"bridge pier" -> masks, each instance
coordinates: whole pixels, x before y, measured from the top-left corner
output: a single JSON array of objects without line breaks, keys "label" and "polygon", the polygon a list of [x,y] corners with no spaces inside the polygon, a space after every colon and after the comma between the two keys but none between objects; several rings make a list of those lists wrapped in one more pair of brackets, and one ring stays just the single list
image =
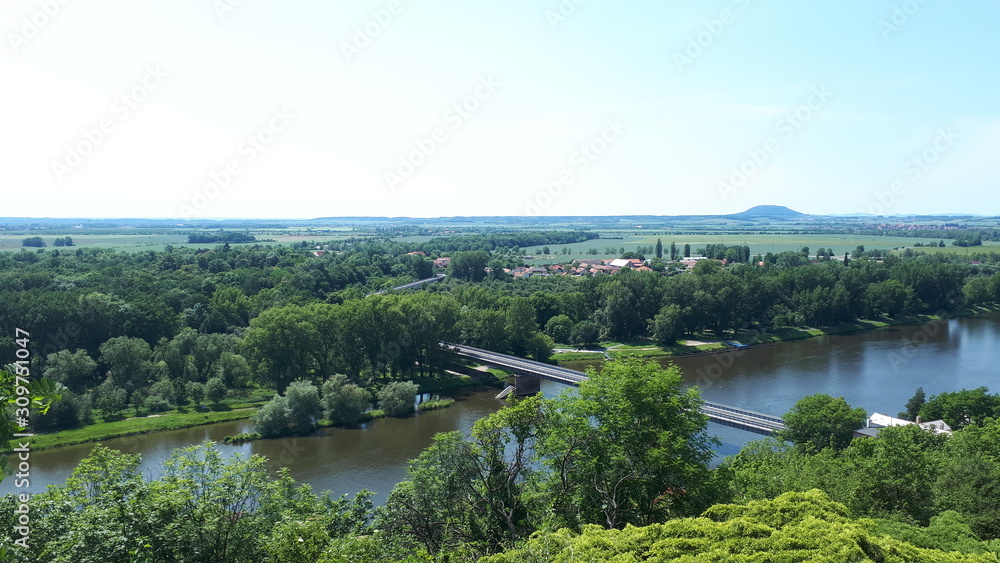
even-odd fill
[{"label": "bridge pier", "polygon": [[527,375],[515,374],[514,385],[515,389],[514,393],[518,396],[526,396],[536,394],[540,392],[540,377],[532,375]]}]

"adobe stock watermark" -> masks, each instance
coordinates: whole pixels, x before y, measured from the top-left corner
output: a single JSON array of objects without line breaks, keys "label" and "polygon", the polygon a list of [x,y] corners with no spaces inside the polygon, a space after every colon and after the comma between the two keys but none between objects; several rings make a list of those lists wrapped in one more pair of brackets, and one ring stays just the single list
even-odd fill
[{"label": "adobe stock watermark", "polygon": [[547,21],[552,29],[556,29],[560,24],[564,23],[577,12],[578,8],[584,4],[588,0],[560,0],[553,8],[546,10],[545,15]]},{"label": "adobe stock watermark", "polygon": [[442,115],[443,125],[435,127],[425,136],[418,137],[413,140],[414,149],[397,157],[397,163],[394,171],[386,171],[383,176],[391,193],[395,191],[417,172],[416,171],[449,139],[447,130],[456,131],[460,130],[472,116],[482,108],[483,104],[494,96],[500,85],[491,74],[486,76],[480,76],[477,84],[469,95],[451,105]]},{"label": "adobe stock watermark", "polygon": [[231,13],[244,4],[245,0],[213,0],[212,6],[220,21],[223,21]]},{"label": "adobe stock watermark", "polygon": [[19,30],[8,33],[8,41],[15,55],[19,54],[22,47],[26,45],[37,36],[62,12],[62,8],[68,5],[71,0],[37,0],[39,9],[30,15],[21,18]]},{"label": "adobe stock watermark", "polygon": [[80,167],[86,159],[116,131],[117,126],[128,119],[152,93],[160,87],[169,75],[158,65],[147,65],[145,76],[132,88],[116,97],[110,105],[110,116],[99,119],[95,127],[82,129],[78,140],[65,146],[65,153],[61,160],[51,160],[51,167],[58,181],[62,183],[66,175]]},{"label": "adobe stock watermark", "polygon": [[201,213],[228,187],[234,179],[243,173],[245,166],[250,164],[274,142],[278,134],[286,130],[296,117],[288,110],[287,106],[272,109],[272,114],[266,125],[250,135],[238,145],[236,151],[238,156],[229,160],[223,168],[209,174],[209,182],[196,189],[192,195],[190,202],[180,204],[179,210],[183,218],[188,219]]},{"label": "adobe stock watermark", "polygon": [[887,189],[872,192],[872,201],[860,212],[875,215],[885,215],[895,203],[899,197],[907,193],[908,185],[917,181],[922,177],[953,147],[959,137],[950,126],[938,129],[933,140],[926,148],[907,159],[902,166],[900,175],[890,183]]},{"label": "adobe stock watermark", "polygon": [[[672,58],[679,72],[683,72],[687,66],[691,65],[716,43],[728,27],[736,22],[738,13],[728,8],[724,8],[719,12],[718,16],[702,21],[702,29],[689,37],[684,49],[673,53]],[[750,0],[731,0],[741,13],[750,7]]]},{"label": "adobe stock watermark", "polygon": [[880,19],[878,23],[878,27],[884,41],[889,41],[890,35],[898,31],[909,22],[911,16],[917,13],[926,2],[926,0],[906,0],[897,4],[893,4],[892,11],[888,19]]},{"label": "adobe stock watermark", "polygon": [[555,179],[543,182],[542,189],[532,198],[527,198],[525,206],[524,215],[537,216],[563,194],[566,189],[574,184],[577,178],[577,174],[583,174],[620,139],[626,128],[619,118],[612,117],[605,120],[603,129],[587,142],[580,145],[573,150],[569,157],[569,165],[557,174]]},{"label": "adobe stock watermark", "polygon": [[378,38],[404,10],[404,4],[399,0],[390,0],[385,7],[370,13],[370,19],[363,24],[355,27],[355,33],[351,40],[341,42],[341,51],[346,61],[350,64],[354,62],[354,58],[358,56]]},{"label": "adobe stock watermark", "polygon": [[724,202],[746,185],[750,178],[766,165],[770,158],[780,150],[783,142],[791,141],[802,127],[816,115],[829,101],[834,94],[827,90],[825,85],[812,87],[805,103],[788,112],[777,120],[774,127],[780,138],[772,137],[765,138],[758,146],[747,149],[745,158],[740,164],[733,166],[727,181],[718,181],[717,188],[720,196]]}]

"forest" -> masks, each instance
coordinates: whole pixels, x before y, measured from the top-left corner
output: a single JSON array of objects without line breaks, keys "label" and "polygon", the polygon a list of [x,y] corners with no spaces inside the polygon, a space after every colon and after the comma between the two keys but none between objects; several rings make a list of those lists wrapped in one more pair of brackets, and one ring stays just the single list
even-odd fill
[{"label": "forest", "polygon": [[[708,466],[714,441],[706,433],[697,393],[679,391],[680,372],[628,359],[612,363],[574,396],[525,400],[477,423],[471,436],[442,435],[411,465],[409,477],[376,509],[365,492],[338,500],[267,473],[262,459],[223,460],[209,443],[177,453],[158,480],[137,473],[135,459],[98,448],[67,483],[33,499],[35,548],[16,555],[26,561],[91,560],[361,561],[370,560],[554,560],[600,544],[609,557],[642,546],[651,553],[710,557],[714,548],[691,538],[731,537],[733,550],[761,549],[747,538],[826,544],[835,549],[917,554],[906,560],[936,560],[932,549],[964,551],[953,560],[980,561],[1000,532],[992,483],[1000,482],[994,407],[970,419],[964,404],[994,405],[978,395],[927,401],[925,414],[943,416],[960,428],[951,439],[898,428],[876,439],[818,442],[793,437],[756,443],[714,470]],[[343,424],[353,424],[375,399],[387,410],[448,361],[438,342],[452,341],[546,361],[556,345],[590,347],[605,341],[647,340],[665,346],[690,335],[714,337],[914,315],[952,315],[1000,302],[999,256],[981,253],[962,257],[857,249],[849,260],[792,250],[748,260],[749,249],[733,246],[737,261],[701,260],[689,273],[675,267],[592,275],[513,278],[502,269],[520,263],[520,244],[566,243],[535,236],[470,241],[470,246],[369,240],[284,246],[224,243],[211,251],[177,248],[129,253],[87,248],[39,250],[0,254],[0,323],[32,328],[32,372],[50,379],[60,399],[32,422],[42,432],[112,420],[225,400],[249,391],[277,394],[255,419],[272,433],[313,425],[294,415],[291,403]],[[450,256],[447,279],[418,291],[373,293],[435,274],[434,258]],[[882,535],[859,536],[865,519],[876,519]],[[3,356],[14,357],[13,334],[0,338]],[[0,513],[13,518],[17,500],[8,496]],[[811,519],[825,519],[823,529],[801,527]],[[787,520],[775,515],[789,509],[802,518]]]},{"label": "forest", "polygon": [[[946,315],[1000,300],[1000,284],[995,255],[981,255],[979,263],[942,255],[904,256],[859,248],[850,261],[787,251],[747,263],[701,260],[691,272],[623,270],[613,275],[555,276],[515,279],[503,271],[503,263],[515,261],[516,246],[451,252],[447,279],[418,292],[369,293],[433,275],[436,253],[408,254],[413,245],[381,241],[357,241],[354,248],[317,255],[298,246],[222,245],[208,251],[181,249],[127,253],[96,249],[22,251],[0,255],[0,321],[6,326],[33,326],[32,369],[64,387],[64,400],[39,422],[42,429],[67,428],[91,422],[96,414],[109,420],[134,407],[136,414],[157,412],[210,398],[213,402],[240,389],[263,388],[281,392],[297,378],[321,385],[336,373],[373,392],[387,383],[431,376],[444,359],[437,342],[452,341],[546,361],[555,345],[582,347],[637,338],[667,346],[690,334],[726,338],[740,331],[764,332],[785,327],[821,326],[917,314]],[[0,337],[0,351],[13,358],[13,335]]]}]

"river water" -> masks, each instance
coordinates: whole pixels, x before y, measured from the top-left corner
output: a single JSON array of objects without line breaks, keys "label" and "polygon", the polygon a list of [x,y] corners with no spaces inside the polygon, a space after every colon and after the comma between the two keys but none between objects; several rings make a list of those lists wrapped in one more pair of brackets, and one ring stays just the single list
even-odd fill
[{"label": "river water", "polygon": [[[801,397],[816,393],[843,396],[851,405],[892,415],[899,413],[919,385],[930,396],[939,392],[984,386],[1000,392],[1000,317],[997,313],[978,317],[940,321],[921,326],[893,327],[852,335],[826,336],[730,352],[678,358],[673,360],[684,372],[685,385],[699,385],[706,400],[782,416]],[[376,492],[375,502],[382,502],[393,485],[405,477],[407,461],[419,455],[436,433],[456,430],[467,432],[475,421],[503,406],[492,398],[498,389],[482,387],[459,391],[455,406],[404,419],[383,419],[356,429],[325,429],[309,437],[257,441],[237,446],[218,445],[227,455],[255,453],[268,457],[273,467],[288,467],[295,480],[313,485],[314,490],[351,494],[366,488]],[[224,436],[251,430],[247,420],[110,440],[104,445],[129,453],[142,453],[142,470],[152,477],[173,449],[209,440],[220,441]],[[15,489],[13,477],[0,482],[0,494],[44,491],[46,484],[62,482],[93,447],[92,443],[31,453],[31,489]],[[743,444],[762,436],[710,423],[709,431],[722,439],[719,457],[736,453]],[[564,391],[565,386],[543,380],[542,393],[551,396]],[[586,369],[585,361],[567,367]]]}]

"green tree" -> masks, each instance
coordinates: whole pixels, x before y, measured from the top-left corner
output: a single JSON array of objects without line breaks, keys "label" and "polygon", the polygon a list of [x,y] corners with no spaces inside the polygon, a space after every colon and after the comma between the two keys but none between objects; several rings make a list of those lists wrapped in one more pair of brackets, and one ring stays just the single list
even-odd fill
[{"label": "green tree", "polygon": [[486,274],[485,269],[490,259],[490,255],[487,251],[478,250],[453,253],[449,265],[449,275],[458,279],[463,279],[475,282],[479,282],[483,280]]},{"label": "green tree", "polygon": [[684,312],[681,307],[675,304],[671,304],[663,307],[657,315],[652,320],[648,321],[649,325],[649,330],[657,344],[664,346],[673,345],[683,334],[685,329],[684,324]]},{"label": "green tree", "polygon": [[981,387],[971,390],[962,389],[956,392],[944,392],[931,397],[920,409],[920,415],[926,421],[943,419],[952,429],[959,429],[971,424],[982,424],[989,418],[1000,417],[1000,396],[988,393],[988,387]]},{"label": "green tree", "polygon": [[656,243],[655,250],[655,254],[656,258],[658,258],[662,259],[663,255],[663,247],[662,240],[658,238]]},{"label": "green tree", "polygon": [[561,395],[545,410],[547,423],[538,447],[548,471],[543,487],[550,510],[551,526],[575,526],[586,523],[598,523],[609,528],[620,528],[627,524],[639,525],[662,519],[664,515],[696,512],[704,507],[701,498],[709,478],[708,464],[713,455],[712,448],[718,442],[706,434],[707,418],[698,411],[701,401],[697,388],[681,390],[681,373],[677,367],[661,368],[656,362],[626,358],[606,365],[600,373],[588,371],[589,379],[580,384],[578,393]]},{"label": "green tree", "polygon": [[319,390],[316,385],[309,381],[297,380],[288,386],[285,392],[289,421],[298,431],[303,432],[313,429],[322,412]]},{"label": "green tree", "polygon": [[684,246],[683,255],[686,259],[687,258],[691,256],[691,249],[690,244],[686,244]]},{"label": "green tree", "polygon": [[589,320],[582,320],[573,326],[570,337],[571,343],[585,347],[596,344],[600,338],[600,327],[596,322]]},{"label": "green tree", "polygon": [[283,392],[288,385],[297,378],[306,376],[314,365],[312,353],[320,336],[317,327],[315,311],[296,305],[289,305],[267,309],[257,317],[251,320],[243,344],[249,358],[257,364],[256,371],[258,380],[263,384],[275,387],[279,392]]},{"label": "green tree", "polygon": [[370,407],[371,403],[371,397],[368,391],[350,382],[346,376],[341,374],[334,374],[322,385],[322,395],[323,417],[338,424],[349,425],[355,425]]},{"label": "green tree", "polygon": [[390,494],[377,525],[411,548],[420,546],[432,553],[455,550],[465,546],[478,551],[493,552],[512,545],[532,532],[536,527],[529,504],[532,497],[528,490],[534,480],[533,447],[541,415],[542,398],[537,396],[518,402],[476,422],[468,439],[458,432],[438,434],[431,446],[407,467],[408,479],[397,485]]},{"label": "green tree", "polygon": [[101,361],[109,367],[109,374],[116,385],[129,393],[150,383],[152,375],[152,351],[149,345],[142,339],[122,336],[109,339],[100,346]]},{"label": "green tree", "polygon": [[400,382],[399,381],[390,383],[378,391],[377,396],[379,407],[382,410],[389,416],[408,416],[414,412],[414,404],[418,386],[411,381]]},{"label": "green tree", "polygon": [[255,431],[266,437],[277,436],[281,435],[287,432],[290,421],[290,416],[287,397],[280,395],[275,395],[266,403],[250,418]]},{"label": "green tree", "polygon": [[216,406],[220,406],[227,394],[227,387],[221,377],[213,377],[208,380],[204,388],[204,394],[206,399],[212,404]]},{"label": "green tree", "polygon": [[186,394],[196,406],[201,406],[205,393],[205,388],[204,383],[192,381],[185,384]]},{"label": "green tree", "polygon": [[45,377],[62,384],[71,390],[78,393],[86,390],[93,384],[97,366],[97,362],[90,357],[85,350],[77,350],[72,352],[68,350],[61,350],[47,356],[45,369],[43,373]]},{"label": "green tree", "polygon": [[125,390],[119,387],[112,381],[109,380],[103,383],[94,390],[94,406],[103,412],[106,419],[115,419],[119,417],[122,410],[127,407],[127,394]]},{"label": "green tree", "polygon": [[912,397],[906,403],[904,412],[900,413],[900,417],[912,421],[916,421],[922,407],[926,401],[926,396],[922,387],[918,387]]},{"label": "green tree", "polygon": [[815,453],[828,447],[838,450],[842,450],[849,446],[853,437],[853,432],[864,425],[867,415],[863,408],[851,408],[843,397],[835,398],[825,394],[815,394],[800,399],[783,417],[786,428],[778,433],[779,438],[792,442],[804,452]]},{"label": "green tree", "polygon": [[545,326],[545,331],[555,342],[564,343],[570,342],[570,336],[573,326],[572,319],[565,315],[556,315],[548,320]]}]

